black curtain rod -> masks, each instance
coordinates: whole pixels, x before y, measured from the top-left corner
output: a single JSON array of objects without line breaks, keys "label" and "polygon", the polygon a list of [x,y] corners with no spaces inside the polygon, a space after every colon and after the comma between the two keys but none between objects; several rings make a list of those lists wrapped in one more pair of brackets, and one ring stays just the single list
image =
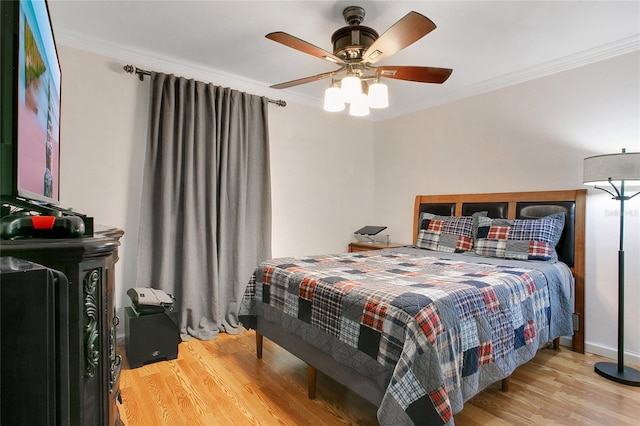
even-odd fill
[{"label": "black curtain rod", "polygon": [[[144,76],[151,76],[151,71],[141,69],[136,67],[132,65],[126,65],[122,67],[127,73],[134,74],[138,75],[140,81],[144,81]],[[268,99],[268,102],[276,105],[282,107],[286,107],[286,101],[282,100],[278,100]]]}]

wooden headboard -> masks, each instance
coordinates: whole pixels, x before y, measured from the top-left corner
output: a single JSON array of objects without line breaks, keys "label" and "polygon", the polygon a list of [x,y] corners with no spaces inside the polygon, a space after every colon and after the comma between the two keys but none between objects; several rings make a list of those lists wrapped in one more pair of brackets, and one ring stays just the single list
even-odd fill
[{"label": "wooden headboard", "polygon": [[467,216],[479,211],[487,211],[489,217],[510,219],[542,217],[558,211],[564,211],[566,215],[565,227],[557,249],[559,259],[566,263],[572,270],[575,280],[574,334],[572,338],[573,350],[584,354],[584,309],[585,231],[586,189],[576,190],[470,194],[436,195],[416,195],[414,210],[413,242],[416,243],[420,224],[420,213],[427,212],[440,215]]}]

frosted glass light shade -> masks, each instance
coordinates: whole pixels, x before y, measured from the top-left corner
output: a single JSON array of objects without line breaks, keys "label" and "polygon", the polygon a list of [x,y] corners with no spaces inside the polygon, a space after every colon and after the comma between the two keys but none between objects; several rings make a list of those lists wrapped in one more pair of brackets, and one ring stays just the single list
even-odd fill
[{"label": "frosted glass light shade", "polygon": [[382,83],[374,83],[369,86],[368,94],[369,106],[371,108],[385,108],[389,106],[388,97],[388,90],[386,85]]},{"label": "frosted glass light shade", "polygon": [[349,114],[353,116],[365,116],[370,113],[369,106],[368,98],[366,94],[361,93],[356,96],[352,100],[350,105]]},{"label": "frosted glass light shade", "polygon": [[341,82],[341,87],[342,91],[343,99],[345,103],[351,103],[354,98],[362,93],[361,81],[358,77],[352,76],[348,76],[343,78]]},{"label": "frosted glass light shade", "polygon": [[331,112],[339,112],[345,110],[345,104],[343,100],[342,91],[340,88],[332,86],[325,90],[324,103],[324,110]]},{"label": "frosted glass light shade", "polygon": [[595,185],[601,185],[608,184],[610,178],[613,183],[619,184],[624,179],[625,185],[634,186],[640,185],[640,152],[628,153],[624,152],[622,153],[601,155],[584,158],[583,179],[584,184]]}]

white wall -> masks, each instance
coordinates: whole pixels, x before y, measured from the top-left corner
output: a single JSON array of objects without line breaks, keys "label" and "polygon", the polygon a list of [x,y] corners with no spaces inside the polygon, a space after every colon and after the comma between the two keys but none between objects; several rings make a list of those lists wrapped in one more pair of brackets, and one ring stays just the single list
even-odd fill
[{"label": "white wall", "polygon": [[[61,124],[61,205],[93,217],[96,223],[120,228],[125,231],[116,268],[117,307],[129,306],[125,291],[135,285],[142,175],[148,124],[149,78],[142,82],[122,69],[123,63],[115,59],[61,46],[59,50],[63,81]],[[346,251],[354,230],[368,223],[373,217],[373,130],[370,123],[360,120],[354,122],[346,117],[339,118],[305,106],[293,105],[281,108],[271,104],[269,111],[270,122],[273,228],[273,256],[283,256]]]},{"label": "white wall", "polygon": [[[411,242],[413,205],[415,194],[429,194],[554,190],[582,188],[582,162],[585,157],[596,154],[619,152],[624,146],[629,151],[640,151],[640,53],[626,55],[380,123],[375,124],[375,222],[388,225],[394,240]],[[586,264],[586,350],[615,357],[617,343],[617,260],[619,204],[597,190],[590,190],[587,205]],[[625,348],[636,364],[640,364],[640,269],[640,195],[627,203],[625,228],[626,276]]]},{"label": "white wall", "polygon": [[273,220],[273,240],[272,245],[274,257],[345,252],[355,230],[371,222],[373,218],[373,129],[370,123],[363,120],[353,120],[347,115],[335,115],[304,106],[291,104],[286,107],[270,111],[270,126]]},{"label": "white wall", "polygon": [[140,83],[137,78],[123,72],[122,65],[115,60],[59,46],[59,54],[62,72],[61,149],[61,207],[71,207],[78,212],[94,217],[94,224],[122,228],[125,232],[119,252],[120,259],[116,267],[116,306],[121,306],[122,296],[127,289],[134,286],[142,177],[142,168],[147,130],[148,98],[148,83]]}]

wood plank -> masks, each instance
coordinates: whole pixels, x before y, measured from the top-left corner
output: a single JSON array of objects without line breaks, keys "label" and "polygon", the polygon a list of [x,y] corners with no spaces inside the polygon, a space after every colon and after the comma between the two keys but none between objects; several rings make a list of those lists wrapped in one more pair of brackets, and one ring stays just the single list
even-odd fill
[{"label": "wood plank", "polygon": [[[221,334],[213,341],[191,340],[180,344],[178,359],[129,369],[125,360],[120,380],[123,403],[119,406],[121,418],[126,426],[168,425],[204,425],[209,426],[235,424],[248,425],[377,425],[377,407],[321,373],[317,374],[317,394],[314,400],[308,399],[306,383],[307,365],[265,338],[263,358],[258,360],[255,351],[255,332],[248,331],[240,335]],[[533,360],[517,369],[511,376],[510,392],[502,392],[499,382],[492,385],[466,403],[464,410],[453,417],[458,426],[494,425],[538,425],[543,424],[596,426],[604,424],[635,425],[640,417],[640,388],[626,386],[604,379],[594,372],[593,365],[605,358],[589,354],[581,354],[562,347],[558,350],[542,348]]]}]

